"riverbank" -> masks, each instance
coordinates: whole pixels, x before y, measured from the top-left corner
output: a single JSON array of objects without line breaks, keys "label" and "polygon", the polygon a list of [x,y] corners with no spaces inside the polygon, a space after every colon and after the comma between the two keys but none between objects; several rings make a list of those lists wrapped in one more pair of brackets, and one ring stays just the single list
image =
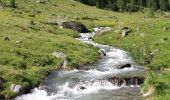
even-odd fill
[{"label": "riverbank", "polygon": [[[169,28],[170,22],[166,20],[169,18],[166,14],[161,15],[161,13],[156,13],[155,17],[153,18],[146,17],[144,14],[140,14],[140,13],[137,15],[134,13],[129,15],[125,14],[124,13],[124,17],[120,16],[116,17],[119,19],[115,22],[112,32],[110,32],[96,36],[94,39],[97,43],[106,44],[111,46],[115,46],[123,49],[129,52],[130,54],[133,58],[135,62],[141,65],[147,66],[148,69],[150,69],[150,73],[149,71],[147,77],[143,86],[143,90],[145,91],[149,91],[149,89],[153,87],[154,88],[154,92],[149,96],[150,99],[157,100],[163,99],[166,100],[170,98],[168,94],[169,94],[170,90],[169,85],[169,71],[165,71],[164,69],[169,68],[170,64],[169,62],[170,60],[169,44],[170,42],[169,35],[170,31]],[[128,32],[128,34],[124,35],[121,34],[124,32]],[[155,70],[157,70],[156,72],[155,74]]]},{"label": "riverbank", "polygon": [[[100,26],[109,26],[113,28],[113,31],[105,34],[99,34],[99,36],[95,37],[94,40],[99,43],[106,44],[113,46],[119,47],[131,53],[135,61],[139,63],[150,67],[150,68],[159,69],[162,67],[168,68],[170,65],[169,61],[170,57],[169,45],[170,41],[169,32],[169,17],[168,13],[156,13],[155,17],[149,19],[148,12],[140,13],[120,13],[98,9],[94,7],[90,7],[76,2],[71,0],[53,0],[41,2],[38,2],[42,0],[26,0],[28,1],[20,0],[16,0],[16,7],[14,8],[4,7],[0,5],[0,33],[0,50],[1,54],[0,59],[0,94],[5,94],[8,98],[16,96],[17,94],[12,92],[10,88],[12,84],[16,85],[20,85],[31,88],[35,87],[43,78],[47,76],[47,73],[57,68],[61,60],[51,55],[56,52],[63,52],[69,59],[68,68],[74,68],[78,65],[93,63],[98,57],[97,49],[91,46],[82,43],[74,38],[80,34],[78,32],[67,29],[60,28],[60,23],[64,21],[76,21],[83,22],[89,30],[90,29]],[[168,72],[164,72],[159,75],[148,75],[148,81],[143,87],[150,87],[150,84],[158,87],[158,92],[162,93],[162,97],[160,94],[155,94],[160,97],[156,99],[164,99],[169,98],[167,94],[169,93]],[[127,37],[123,38],[121,34],[122,28],[126,28],[125,27],[129,28],[131,32]],[[154,77],[159,77],[159,81],[153,82]],[[165,83],[164,87],[159,88],[162,84],[161,82]],[[153,58],[151,54],[150,56],[151,51],[155,54]],[[140,47],[144,47],[141,52]],[[6,1],[6,5],[10,4]],[[154,94],[153,99],[156,98]],[[153,77],[149,79],[149,76]]]},{"label": "riverbank", "polygon": [[89,100],[95,99],[102,100],[107,98],[108,100],[115,99],[124,99],[128,100],[130,99],[132,100],[141,99],[140,89],[139,84],[143,84],[145,75],[144,68],[142,68],[138,65],[134,65],[133,61],[132,61],[130,56],[124,51],[117,48],[112,47],[105,45],[98,44],[94,42],[91,40],[96,33],[97,31],[104,32],[110,31],[112,29],[109,27],[102,27],[98,28],[94,28],[95,32],[87,33],[80,33],[80,37],[78,38],[77,39],[84,43],[90,44],[100,49],[101,57],[102,58],[93,64],[80,66],[82,67],[81,68],[72,70],[60,70],[52,72],[42,83],[38,88],[33,89],[31,93],[23,95],[20,96],[15,99],[18,100],[38,100],[43,98],[43,100],[63,99],[76,100],[84,100],[91,99]]},{"label": "riverbank", "polygon": [[[68,14],[66,9],[62,12],[60,12],[60,16],[53,14],[58,14],[59,10],[55,10],[52,6],[53,4],[62,5],[72,8],[72,1],[66,2],[62,0],[47,2],[45,4],[37,3],[33,0],[30,0],[26,2],[21,1],[17,1],[17,6],[15,9],[7,7],[3,7],[0,11],[0,33],[1,31],[0,38],[0,50],[1,54],[0,59],[0,98],[12,98],[22,93],[28,92],[28,91],[36,86],[52,71],[58,68],[58,66],[62,60],[55,57],[52,53],[59,52],[63,52],[67,57],[68,62],[67,69],[72,69],[80,65],[88,64],[92,63],[97,60],[99,56],[98,49],[83,43],[73,38],[78,37],[79,33],[78,32],[67,29],[60,28],[55,22],[58,23],[66,18],[63,14]],[[65,21],[73,20],[73,15],[72,15]],[[32,5],[34,5],[35,9],[32,8]],[[81,12],[77,9],[77,13]],[[78,3],[79,8],[81,4]],[[57,6],[56,9],[61,8]],[[53,23],[50,21],[54,21]],[[49,8],[47,9],[43,8]]]}]

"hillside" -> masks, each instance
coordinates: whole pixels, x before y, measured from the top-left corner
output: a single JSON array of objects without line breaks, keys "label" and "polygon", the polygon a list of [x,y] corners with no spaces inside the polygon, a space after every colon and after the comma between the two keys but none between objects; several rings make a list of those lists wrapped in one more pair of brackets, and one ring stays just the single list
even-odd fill
[{"label": "hillside", "polygon": [[[168,100],[169,96],[170,89],[169,82],[169,70],[161,70],[165,68],[169,68],[170,64],[170,43],[170,37],[169,33],[170,31],[169,27],[170,23],[169,19],[170,17],[168,13],[157,12],[151,19],[147,11],[143,13],[139,12],[133,13],[120,13],[104,10],[98,9],[94,7],[87,6],[72,0],[16,0],[16,8],[5,7],[5,6],[0,7],[0,50],[1,54],[0,59],[0,98],[2,94],[9,98],[15,97],[17,94],[12,92],[10,89],[11,84],[19,84],[28,89],[33,88],[39,84],[43,78],[47,76],[49,72],[58,68],[62,60],[63,59],[58,59],[51,55],[54,52],[63,52],[67,57],[69,62],[67,67],[70,69],[76,68],[78,66],[92,63],[99,58],[98,49],[83,43],[73,38],[78,37],[79,33],[75,31],[68,29],[62,28],[54,22],[71,21],[79,21],[86,25],[86,27],[90,30],[95,27],[100,26],[109,26],[113,28],[111,32],[100,35],[95,37],[94,40],[99,43],[106,44],[118,47],[130,52],[135,61],[140,64],[148,67],[152,69],[161,69],[160,73],[156,74],[151,71],[147,76],[145,83],[143,87],[146,92],[151,86],[156,90],[153,96],[149,98],[154,100],[156,99],[160,100],[161,99]],[[130,34],[126,38],[122,38],[120,33],[121,33],[123,27],[127,27],[131,30]],[[9,4],[8,0],[3,0],[7,5]],[[155,51],[154,57],[149,54]],[[140,51],[139,49],[143,47]],[[51,23],[51,21],[55,21]]]}]

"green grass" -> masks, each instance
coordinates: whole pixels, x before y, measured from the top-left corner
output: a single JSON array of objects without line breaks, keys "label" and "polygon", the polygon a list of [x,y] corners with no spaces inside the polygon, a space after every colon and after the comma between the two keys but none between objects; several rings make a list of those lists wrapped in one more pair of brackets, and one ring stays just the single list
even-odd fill
[{"label": "green grass", "polygon": [[[115,23],[112,31],[95,37],[94,40],[95,41],[99,43],[117,47],[121,48],[130,53],[135,62],[141,65],[143,65],[151,69],[169,69],[170,67],[170,34],[169,36],[170,30],[170,21],[168,21],[164,14],[160,13],[156,13],[155,18],[143,17],[146,16],[145,13],[141,13],[137,12],[139,13],[131,13],[133,14],[123,13],[125,14],[118,13],[114,15],[118,17],[118,21],[112,21]],[[146,90],[153,86],[155,89],[155,94],[150,97],[150,99],[155,100],[155,99],[162,100],[166,100],[170,98],[169,95],[169,86],[170,88],[169,81],[169,76],[170,74],[167,72],[162,72],[159,74],[154,74],[153,76],[156,79],[150,78],[152,76],[150,74],[146,75],[147,78],[146,78],[144,86],[143,85],[144,90]],[[129,27],[131,31],[127,37],[123,38],[121,35],[122,29],[124,27]],[[164,27],[168,28],[166,29],[168,30],[164,30]]]},{"label": "green grass", "polygon": [[[6,7],[0,10],[0,50],[1,54],[0,59],[0,77],[5,78],[5,83],[3,86],[3,91],[0,91],[0,93],[5,94],[8,98],[15,97],[17,94],[10,92],[10,84],[17,84],[21,85],[26,88],[32,88],[38,85],[44,77],[45,78],[48,74],[48,73],[58,68],[58,66],[62,59],[57,59],[51,55],[54,52],[63,52],[67,55],[69,63],[68,65],[68,69],[76,68],[79,65],[90,64],[97,60],[98,56],[98,49],[83,43],[73,38],[78,37],[79,33],[68,29],[61,29],[56,25],[47,24],[49,19],[65,19],[66,16],[68,21],[73,19],[76,15],[81,19],[77,21],[81,21],[85,18],[83,13],[81,13],[83,8],[81,7],[87,7],[71,0],[49,0],[52,2],[46,2],[46,4],[40,4],[35,2],[35,0],[16,0],[17,4],[17,8],[14,9]],[[92,20],[96,20],[93,14],[95,11],[99,11],[100,13],[104,13],[104,11],[96,9],[94,12],[87,12],[94,8],[89,7],[85,10],[82,11],[89,14]],[[84,22],[87,26],[91,20],[88,21],[84,19]],[[5,37],[10,39],[4,40]],[[69,10],[73,8],[73,11]]]},{"label": "green grass", "polygon": [[[0,93],[5,94],[8,98],[17,96],[16,94],[11,92],[9,87],[12,83],[16,84],[20,84],[26,87],[30,87],[32,88],[39,84],[42,79],[48,75],[48,73],[57,68],[58,64],[60,63],[61,59],[57,59],[51,55],[56,51],[63,52],[67,55],[69,62],[68,69],[74,68],[78,65],[93,63],[98,57],[97,49],[89,45],[84,44],[79,41],[74,39],[80,33],[67,29],[60,29],[58,25],[47,24],[49,19],[73,21],[79,21],[86,25],[88,29],[92,30],[92,28],[99,26],[109,26],[113,28],[113,30],[100,36],[96,36],[94,40],[99,43],[118,47],[130,52],[135,61],[140,64],[154,69],[157,68],[170,68],[170,34],[170,22],[165,14],[161,13],[156,13],[155,18],[148,18],[148,12],[142,13],[118,13],[105,10],[98,9],[94,7],[90,7],[86,5],[81,4],[72,0],[49,0],[43,4],[44,3],[36,3],[36,0],[16,0],[16,8],[14,9],[6,7],[4,9],[0,9],[0,50],[1,54],[0,59],[0,77],[4,78],[6,81],[3,89]],[[169,99],[168,92],[169,94],[169,76],[168,72],[163,72],[159,75],[155,74],[154,76],[159,78],[155,82],[148,73],[145,83],[143,87],[145,90],[154,85],[157,84],[158,88],[155,95],[151,97],[153,100],[157,99],[164,100],[163,98]],[[131,30],[130,34],[124,38],[121,37],[121,28],[125,26],[129,27]],[[9,40],[4,41],[3,38],[8,36]],[[161,82],[166,86],[159,88]],[[167,30],[163,30],[164,26],[168,28]],[[135,30],[139,27],[139,31]],[[8,5],[8,2],[5,3]],[[1,0],[6,1],[8,0]]]}]

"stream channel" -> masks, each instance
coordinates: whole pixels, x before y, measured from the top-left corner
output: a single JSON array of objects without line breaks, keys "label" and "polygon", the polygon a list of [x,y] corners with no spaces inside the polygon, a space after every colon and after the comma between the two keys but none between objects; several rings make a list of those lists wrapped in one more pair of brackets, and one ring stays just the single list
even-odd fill
[{"label": "stream channel", "polygon": [[[128,53],[120,49],[106,45],[98,44],[93,41],[92,42],[92,38],[96,33],[97,31],[105,29],[111,29],[108,27],[102,27],[98,28],[94,28],[94,32],[88,33],[80,33],[80,38],[76,38],[82,42],[92,45],[95,47],[99,48],[101,53],[102,53],[102,58],[100,59],[95,63],[91,65],[85,65],[78,69],[72,70],[62,70],[58,71],[58,70],[53,72],[42,82],[40,86],[34,89],[33,89],[31,93],[22,95],[16,98],[15,100],[142,100],[142,97],[140,93],[140,84],[142,84],[144,80],[144,74],[145,76],[144,68],[134,63]],[[131,66],[123,68],[119,67],[126,64],[130,64]]]}]

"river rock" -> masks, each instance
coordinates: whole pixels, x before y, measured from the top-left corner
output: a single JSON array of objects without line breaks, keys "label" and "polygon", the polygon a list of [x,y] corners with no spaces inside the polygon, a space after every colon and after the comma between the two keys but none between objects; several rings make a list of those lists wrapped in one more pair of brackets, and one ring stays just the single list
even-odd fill
[{"label": "river rock", "polygon": [[59,64],[59,69],[66,69],[67,67],[68,61],[69,60],[65,59]]},{"label": "river rock", "polygon": [[102,56],[106,56],[106,51],[102,49],[100,49],[99,52],[101,55]]},{"label": "river rock", "polygon": [[118,65],[117,68],[119,69],[130,68],[131,66],[131,64],[125,64],[123,65]]},{"label": "river rock", "polygon": [[53,52],[52,55],[53,56],[57,57],[55,58],[60,58],[65,59],[66,57],[66,55],[62,52]]},{"label": "river rock", "polygon": [[69,22],[63,22],[62,25],[64,28],[68,28],[79,32],[82,33],[86,33],[90,31],[84,26],[86,25],[84,25],[80,22],[71,21]]},{"label": "river rock", "polygon": [[126,78],[120,77],[115,76],[113,77],[108,79],[108,81],[115,85],[116,86],[128,86],[132,85],[136,86],[144,83],[144,77],[124,77]]},{"label": "river rock", "polygon": [[82,86],[80,86],[80,89],[83,90],[88,89],[86,87]]},{"label": "river rock", "polygon": [[21,85],[11,84],[10,89],[12,92],[17,93],[21,93],[23,89],[23,87]]}]

